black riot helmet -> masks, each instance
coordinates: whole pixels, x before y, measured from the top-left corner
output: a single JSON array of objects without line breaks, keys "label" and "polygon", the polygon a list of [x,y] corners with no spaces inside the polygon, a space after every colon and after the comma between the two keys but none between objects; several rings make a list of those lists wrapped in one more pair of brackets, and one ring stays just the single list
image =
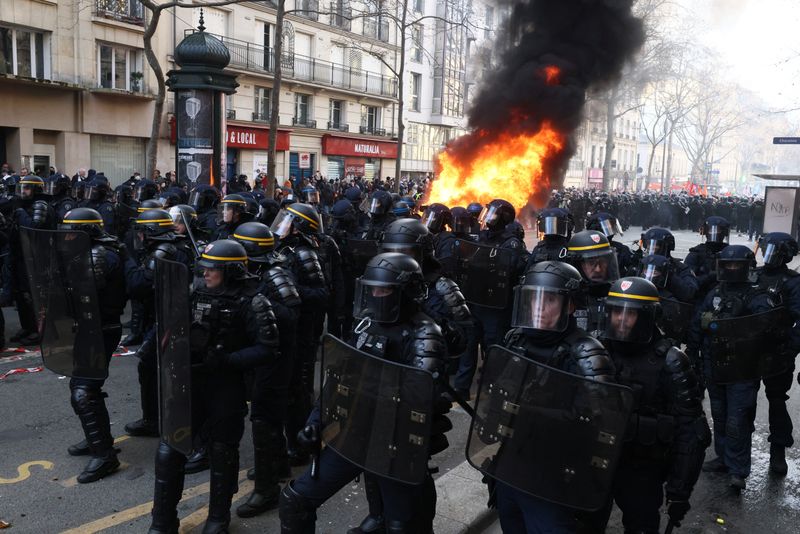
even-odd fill
[{"label": "black riot helmet", "polygon": [[482,204],[478,202],[471,202],[466,208],[468,212],[473,218],[476,222],[480,217],[481,213],[483,212],[484,208]]},{"label": "black riot helmet", "polygon": [[765,266],[772,267],[780,267],[790,262],[798,253],[798,243],[790,234],[781,232],[771,232],[761,236],[758,241],[758,248],[761,252]]},{"label": "black riot helmet", "polygon": [[716,244],[719,249],[723,248],[729,241],[730,228],[730,224],[724,217],[716,216],[709,216],[704,222],[701,228],[700,233],[706,237],[706,242],[709,244]]},{"label": "black riot helmet", "polygon": [[206,246],[197,262],[197,266],[204,269],[218,269],[223,271],[225,283],[244,278],[247,274],[247,266],[248,260],[246,252],[243,246],[239,243],[230,239],[222,239],[210,243]]},{"label": "black riot helmet", "polygon": [[452,226],[452,215],[449,208],[443,204],[437,203],[433,203],[426,208],[422,216],[422,222],[433,234],[437,234],[445,230],[445,226]]},{"label": "black riot helmet", "polygon": [[472,217],[466,208],[458,206],[450,209],[452,220],[452,225],[451,225],[453,233],[461,236],[469,234],[471,230]]},{"label": "black riot helmet", "polygon": [[84,192],[84,198],[88,200],[101,201],[108,197],[110,191],[110,187],[108,181],[105,176],[95,175],[95,178],[88,182]]},{"label": "black riot helmet", "polygon": [[747,246],[741,245],[729,245],[721,251],[717,257],[717,279],[719,282],[740,283],[748,283],[750,271],[756,267],[756,262],[754,253]]},{"label": "black riot helmet", "polygon": [[[400,253],[381,253],[369,260],[363,275],[356,280],[353,314],[355,318],[382,323],[393,323],[413,313],[427,296],[427,287],[419,263],[411,257]],[[357,333],[361,325],[355,328]]]},{"label": "black riot helmet", "polygon": [[372,216],[380,216],[388,214],[391,209],[393,202],[391,194],[389,192],[382,190],[375,190],[362,204],[361,209]]},{"label": "black riot helmet", "polygon": [[670,259],[665,256],[659,255],[650,255],[642,258],[639,265],[637,275],[638,276],[653,283],[658,288],[666,288],[668,283],[672,268]]},{"label": "black riot helmet", "polygon": [[652,339],[656,326],[656,321],[660,314],[660,299],[658,290],[650,281],[636,277],[626,277],[616,281],[612,284],[604,303],[604,308],[606,329],[603,337],[607,339],[631,343],[647,343]]},{"label": "black riot helmet", "polygon": [[71,210],[66,213],[62,222],[59,226],[60,230],[82,231],[87,233],[93,238],[98,238],[105,235],[102,218],[99,212],[93,209],[84,207],[79,207]]},{"label": "black riot helmet", "polygon": [[396,217],[401,218],[405,218],[411,216],[411,210],[408,204],[402,200],[395,200],[392,206],[392,212]]},{"label": "black riot helmet", "polygon": [[357,221],[356,209],[350,201],[346,199],[340,199],[334,203],[331,209],[331,218],[336,229],[348,229],[354,227]]},{"label": "black riot helmet", "polygon": [[570,264],[556,261],[543,261],[532,265],[526,272],[520,285],[514,287],[514,303],[511,326],[540,331],[564,331],[568,326],[572,300],[581,288],[582,278],[577,269]]},{"label": "black riot helmet", "polygon": [[134,244],[136,249],[141,249],[146,242],[151,241],[173,241],[175,238],[173,231],[174,228],[172,219],[166,210],[158,209],[148,209],[139,214],[134,223],[135,235]]},{"label": "black riot helmet", "polygon": [[275,218],[270,228],[273,234],[280,239],[284,239],[295,229],[300,232],[307,235],[314,235],[323,231],[322,222],[319,214],[315,208],[309,204],[299,203],[294,203],[282,208]]},{"label": "black riot helmet", "polygon": [[191,206],[184,204],[179,204],[169,208],[168,212],[173,221],[173,223],[176,233],[185,235],[193,228],[197,217],[196,210]]},{"label": "black riot helmet", "polygon": [[516,213],[515,208],[508,201],[501,199],[495,199],[486,205],[486,210],[480,214],[480,222],[482,226],[491,230],[502,230],[511,222],[515,219]]},{"label": "black riot helmet", "polygon": [[506,231],[518,239],[524,242],[525,236],[525,231],[523,226],[519,222],[515,220],[510,223],[506,226]]},{"label": "black riot helmet", "polygon": [[274,236],[268,227],[262,223],[253,221],[239,225],[234,232],[231,238],[241,244],[245,250],[249,259],[254,262],[263,263],[267,262],[267,255],[274,250],[276,241]]},{"label": "black riot helmet", "polygon": [[358,186],[352,186],[345,190],[344,195],[346,199],[352,203],[356,207],[360,204],[363,199],[363,192]]},{"label": "black riot helmet", "polygon": [[610,239],[617,234],[622,234],[623,232],[620,224],[615,216],[607,212],[596,212],[586,219],[586,229],[600,231]]},{"label": "black riot helmet", "polygon": [[208,184],[198,184],[191,192],[188,203],[196,209],[199,213],[203,213],[216,207],[222,197],[222,196],[217,188]]},{"label": "black riot helmet", "polygon": [[275,200],[271,198],[265,198],[259,201],[259,211],[257,216],[257,220],[268,226],[271,225],[281,208],[279,203]]},{"label": "black riot helmet", "polygon": [[404,254],[413,257],[421,266],[425,259],[433,257],[433,237],[428,228],[419,220],[411,218],[397,219],[386,226],[381,238],[380,247],[381,252],[395,252]]},{"label": "black riot helmet", "polygon": [[126,183],[118,185],[114,190],[113,199],[117,204],[122,204],[130,206],[133,200],[133,187]]},{"label": "black riot helmet", "polygon": [[58,196],[67,194],[71,187],[71,179],[67,176],[61,173],[56,173],[44,179],[44,194],[52,196]]},{"label": "black riot helmet", "polygon": [[601,232],[593,230],[586,230],[574,234],[568,243],[567,248],[570,263],[577,268],[586,281],[592,284],[601,284],[613,282],[619,278],[619,272],[615,248],[611,247],[608,238]]},{"label": "black riot helmet", "polygon": [[137,182],[134,188],[133,197],[137,202],[142,202],[146,200],[155,198],[159,190],[158,186],[153,180],[147,179],[142,179]]},{"label": "black riot helmet", "polygon": [[16,184],[16,195],[24,199],[33,197],[38,194],[42,194],[44,190],[44,182],[41,177],[34,175],[26,175],[28,176],[21,177]]},{"label": "black riot helmet", "polygon": [[248,204],[244,197],[238,194],[229,194],[224,197],[217,206],[217,219],[218,223],[233,223],[241,221],[244,214],[247,212]]},{"label": "black riot helmet", "polygon": [[562,208],[548,208],[541,211],[537,216],[537,227],[540,239],[546,236],[561,236],[570,239],[574,225],[570,213],[566,210]]},{"label": "black riot helmet", "polygon": [[670,252],[675,249],[675,240],[673,235],[668,229],[655,227],[642,233],[640,245],[644,252],[644,255],[651,255],[656,254],[670,257]]},{"label": "black riot helmet", "polygon": [[161,201],[160,203],[156,198],[152,198],[141,202],[137,208],[138,213],[142,213],[151,209],[162,209]]}]

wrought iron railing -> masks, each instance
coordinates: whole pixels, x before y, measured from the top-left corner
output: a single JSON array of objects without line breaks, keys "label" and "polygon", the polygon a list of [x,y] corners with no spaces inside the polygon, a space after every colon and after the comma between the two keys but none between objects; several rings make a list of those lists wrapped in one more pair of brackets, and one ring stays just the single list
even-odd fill
[{"label": "wrought iron railing", "polygon": [[109,18],[132,24],[143,25],[144,21],[144,8],[139,0],[95,0],[95,14],[102,17]]}]

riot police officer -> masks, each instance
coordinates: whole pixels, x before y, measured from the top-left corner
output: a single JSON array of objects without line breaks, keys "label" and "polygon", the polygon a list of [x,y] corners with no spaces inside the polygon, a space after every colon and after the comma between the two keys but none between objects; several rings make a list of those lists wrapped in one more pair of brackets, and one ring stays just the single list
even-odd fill
[{"label": "riot police officer", "polygon": [[655,255],[665,256],[668,260],[669,272],[667,282],[667,287],[676,298],[683,302],[693,302],[698,292],[698,282],[691,268],[681,261],[671,256],[671,252],[675,249],[675,238],[669,230],[662,228],[654,227],[641,234],[641,249],[634,255],[637,262],[644,256]]},{"label": "riot police officer", "polygon": [[379,239],[381,234],[386,226],[396,219],[391,211],[392,203],[392,198],[389,192],[382,190],[376,190],[363,202],[362,206],[364,210],[369,216],[369,224],[363,238],[375,240]]},{"label": "riot police officer", "polygon": [[778,299],[752,283],[751,275],[756,265],[755,256],[747,246],[729,245],[718,254],[716,268],[719,285],[706,296],[689,328],[686,352],[693,358],[701,358],[705,385],[709,395],[713,424],[714,446],[717,457],[705,463],[703,469],[711,472],[728,473],[730,487],[736,490],[744,490],[751,467],[751,448],[758,390],[760,385],[760,363],[762,355],[770,352],[778,338],[785,337],[787,333],[774,330],[782,326],[783,310]]},{"label": "riot police officer", "polygon": [[548,208],[541,211],[537,216],[537,225],[539,237],[539,241],[531,252],[526,268],[530,268],[533,264],[543,261],[563,261],[567,253],[566,249],[574,228],[572,217],[568,211],[562,208]]},{"label": "riot police officer", "polygon": [[658,533],[661,507],[666,493],[667,512],[673,525],[678,526],[690,508],[689,499],[700,473],[705,451],[711,440],[710,430],[703,412],[700,386],[688,357],[668,338],[663,337],[656,323],[660,310],[659,295],[655,286],[649,281],[639,278],[627,277],[612,283],[605,301],[605,329],[601,340],[614,361],[617,382],[633,389],[634,404],[620,462],[616,470],[612,496],[605,508],[594,514],[589,514],[594,532],[604,532],[614,500],[623,513],[622,521],[626,532]]},{"label": "riot police officer", "polygon": [[347,200],[352,204],[357,216],[357,222],[358,226],[363,228],[366,230],[370,225],[370,215],[360,208],[364,200],[363,196],[363,192],[361,188],[357,186],[351,186],[345,190],[344,195],[345,199]]},{"label": "riot police officer", "polygon": [[[192,397],[192,431],[205,428],[208,433],[211,468],[208,518],[203,530],[203,534],[219,534],[228,532],[231,502],[237,486],[239,461],[239,443],[244,431],[244,418],[247,412],[244,372],[281,358],[277,326],[271,303],[258,289],[259,279],[248,274],[246,252],[240,244],[230,240],[218,240],[206,246],[197,265],[203,269],[202,281],[198,279],[190,298],[191,315],[190,344],[192,363],[191,391]],[[178,529],[177,507],[183,489],[185,456],[162,440],[156,453],[155,470],[156,477],[150,534],[171,533]]]},{"label": "riot police officer", "polygon": [[281,241],[277,248],[277,253],[284,255],[287,259],[286,268],[291,271],[301,300],[298,322],[306,328],[297,328],[296,347],[296,356],[292,363],[286,431],[288,443],[290,463],[301,465],[307,462],[308,455],[301,452],[297,447],[296,440],[297,432],[302,428],[313,403],[314,368],[319,339],[314,338],[313,331],[318,310],[325,307],[330,296],[324,274],[317,251],[317,244],[314,237],[321,228],[321,221],[319,215],[311,205],[300,203],[293,203],[280,210],[269,230]]},{"label": "riot police officer", "polygon": [[758,241],[758,249],[762,253],[764,265],[757,270],[757,284],[782,303],[795,325],[790,328],[788,337],[776,352],[773,365],[762,373],[766,397],[769,403],[769,418],[770,468],[773,473],[784,476],[788,470],[785,457],[785,449],[791,447],[794,442],[792,434],[793,427],[791,418],[787,410],[786,403],[794,374],[796,354],[800,351],[800,276],[795,270],[789,269],[787,265],[798,253],[798,243],[791,235],[780,232],[771,232],[761,236]]},{"label": "riot police officer", "polygon": [[116,215],[114,207],[109,198],[110,194],[110,187],[107,178],[102,173],[98,173],[87,185],[84,192],[84,199],[79,206],[94,209],[100,213],[102,217],[105,232],[112,234],[116,231]]},{"label": "riot police officer", "polygon": [[[88,233],[92,243],[91,254],[91,272],[82,274],[93,278],[97,292],[102,328],[104,355],[108,365],[121,337],[120,317],[127,301],[124,272],[125,251],[116,238],[104,232],[101,215],[95,210],[88,208],[75,208],[66,214],[58,229]],[[105,401],[106,394],[102,390],[105,381],[72,377],[70,383],[72,408],[81,421],[85,437],[83,441],[68,448],[68,453],[74,456],[91,455],[91,459],[77,479],[78,483],[89,483],[101,479],[116,470],[120,465],[113,444],[109,416]]]},{"label": "riot police officer", "polygon": [[198,184],[190,194],[189,203],[197,211],[198,217],[198,228],[208,237],[213,233],[217,225],[216,218],[216,209],[221,199],[221,195],[215,187],[207,184]]},{"label": "riot police officer", "polygon": [[[358,226],[358,214],[350,201],[346,199],[339,199],[333,206],[330,213],[332,222],[330,227],[326,227],[326,231],[336,242],[341,253],[341,268],[343,284],[341,288],[344,302],[349,304],[353,301],[355,280],[362,274],[364,263],[360,261],[356,247],[352,243],[365,243],[361,238],[366,229]],[[335,326],[343,333],[350,332],[352,325],[352,315],[347,312],[340,324]],[[372,246],[373,252],[377,254],[377,247],[373,241]],[[336,332],[335,328],[329,328],[329,332]]]},{"label": "riot police officer", "polygon": [[[359,323],[354,330],[351,344],[362,351],[377,357],[423,370],[436,376],[442,371],[446,350],[440,330],[433,320],[421,311],[420,304],[425,297],[426,285],[419,264],[411,257],[398,253],[382,253],[371,260],[357,283],[354,314]],[[313,478],[310,470],[287,485],[282,491],[280,507],[281,531],[285,534],[314,532],[316,509],[362,472],[361,468],[329,447],[322,450],[319,459],[319,478]],[[401,483],[378,472],[372,473],[383,499],[386,532],[396,534],[431,532],[434,514],[435,490],[425,465],[421,465],[425,473],[422,484]],[[322,432],[320,411],[315,409],[299,437],[310,446],[318,446]],[[429,448],[435,446],[438,430],[434,428],[429,436],[419,436],[420,443]],[[436,394],[425,400],[429,407],[426,412],[435,412]],[[425,459],[425,450],[416,455]],[[378,377],[363,377],[365,382]],[[370,440],[366,440],[364,446],[369,447]]]},{"label": "riot police officer", "polygon": [[719,253],[729,243],[730,223],[722,217],[716,216],[709,216],[704,222],[700,232],[706,238],[705,242],[691,248],[683,262],[692,269],[697,279],[699,288],[698,297],[702,299],[716,284],[716,258]]},{"label": "riot police officer", "polygon": [[[694,304],[690,302],[682,302],[671,292],[669,282],[672,275],[672,265],[669,257],[656,254],[641,258],[636,275],[649,281],[655,285],[659,292],[661,309],[661,313],[657,320],[658,325],[666,335],[680,344],[685,343],[689,324],[694,314]],[[696,373],[701,373],[699,366]]]},{"label": "riot police officer", "polygon": [[630,248],[624,244],[613,239],[616,234],[622,235],[623,231],[618,219],[612,214],[605,212],[596,212],[588,217],[586,223],[586,229],[600,231],[607,237],[609,242],[616,252],[619,269],[623,275],[629,274],[631,270],[637,268]]},{"label": "riot police officer", "polygon": [[472,234],[473,238],[477,240],[481,229],[481,225],[480,220],[482,214],[484,210],[484,206],[479,202],[471,202],[466,208],[471,217],[472,217],[470,234]]},{"label": "riot police officer", "polygon": [[[505,336],[503,346],[536,362],[600,382],[614,382],[614,366],[606,350],[600,343],[578,327],[572,313],[582,282],[581,274],[571,265],[556,261],[542,261],[528,268],[520,284],[514,290],[514,310],[512,318],[512,328]],[[491,499],[496,501],[501,526],[504,532],[533,534],[541,532],[574,533],[577,526],[574,509],[538,498],[514,488],[499,480],[491,479],[490,484]]]},{"label": "riot police officer", "polygon": [[138,299],[142,304],[142,331],[146,333],[142,344],[136,353],[139,359],[138,372],[141,398],[142,418],[125,425],[125,430],[130,436],[158,436],[158,407],[156,382],[155,319],[154,275],[156,258],[163,258],[189,265],[191,261],[189,256],[176,246],[176,237],[173,230],[173,222],[167,211],[160,209],[147,209],[136,218],[133,230],[134,253],[142,260],[138,262],[130,256],[125,263],[125,274],[128,293],[131,299]]},{"label": "riot police officer", "polygon": [[241,194],[229,194],[224,197],[217,206],[218,215],[217,220],[218,225],[215,229],[212,238],[216,240],[225,239],[232,235],[240,224],[250,221],[253,217],[248,211],[248,202]]},{"label": "riot police officer", "polygon": [[584,281],[580,296],[576,301],[576,309],[574,314],[578,327],[594,335],[602,328],[603,316],[603,300],[607,295],[610,285],[619,278],[619,272],[616,253],[603,233],[595,230],[584,230],[573,235],[567,245],[568,255],[566,260],[578,269]]},{"label": "riot police officer", "polygon": [[44,181],[44,194],[50,197],[50,204],[54,211],[57,220],[61,221],[70,210],[76,207],[76,201],[70,196],[71,186],[71,179],[65,175],[60,173],[56,173],[48,177]]}]

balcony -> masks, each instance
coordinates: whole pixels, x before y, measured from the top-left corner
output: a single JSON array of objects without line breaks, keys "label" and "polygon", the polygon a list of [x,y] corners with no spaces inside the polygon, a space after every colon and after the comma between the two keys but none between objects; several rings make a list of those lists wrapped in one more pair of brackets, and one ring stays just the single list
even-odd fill
[{"label": "balcony", "polygon": [[387,131],[383,128],[378,128],[369,126],[361,125],[359,128],[359,133],[380,136],[385,136]]},{"label": "balcony", "polygon": [[[397,98],[397,82],[396,78],[300,55],[283,53],[281,58],[282,74],[284,79],[340,89],[388,98]],[[257,44],[218,35],[214,35],[226,44],[231,54],[230,67],[263,74],[273,74],[275,64],[274,50]],[[190,34],[196,30],[190,29],[185,32]]]},{"label": "balcony", "polygon": [[236,118],[236,110],[234,109],[227,109],[226,112],[226,119],[229,120],[235,120]]},{"label": "balcony", "polygon": [[302,119],[297,117],[292,117],[292,125],[296,127],[305,128],[310,128],[315,129],[317,126],[317,120]]},{"label": "balcony", "polygon": [[327,124],[327,129],[330,130],[338,131],[343,132],[349,132],[349,124],[345,123],[340,123],[330,122],[330,120]]},{"label": "balcony", "polygon": [[95,16],[113,19],[118,21],[136,25],[144,25],[144,10],[142,4],[137,0],[95,0]]},{"label": "balcony", "polygon": [[265,113],[253,112],[252,115],[252,121],[255,122],[266,122],[264,123],[270,122],[271,117],[271,113]]}]

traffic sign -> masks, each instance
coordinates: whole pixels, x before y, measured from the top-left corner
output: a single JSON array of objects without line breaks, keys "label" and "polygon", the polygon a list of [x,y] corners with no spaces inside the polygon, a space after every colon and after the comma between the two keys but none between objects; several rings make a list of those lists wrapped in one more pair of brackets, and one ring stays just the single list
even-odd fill
[{"label": "traffic sign", "polygon": [[800,137],[773,137],[773,144],[800,144]]}]

